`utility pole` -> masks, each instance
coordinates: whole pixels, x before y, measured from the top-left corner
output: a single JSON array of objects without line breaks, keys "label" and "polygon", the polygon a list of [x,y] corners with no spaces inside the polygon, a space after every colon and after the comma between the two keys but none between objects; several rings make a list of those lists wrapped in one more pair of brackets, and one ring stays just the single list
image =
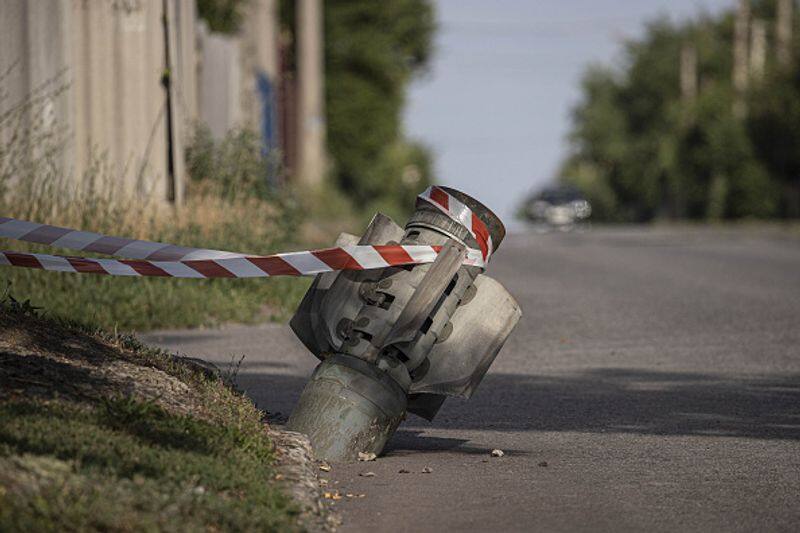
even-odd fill
[{"label": "utility pole", "polygon": [[693,43],[685,42],[681,48],[680,65],[680,84],[682,100],[686,103],[693,101],[697,95],[698,80],[697,79],[697,52]]},{"label": "utility pole", "polygon": [[750,78],[757,83],[763,80],[765,70],[767,41],[766,24],[764,20],[760,19],[753,19],[751,25],[749,65],[749,70]]},{"label": "utility pole", "polygon": [[775,26],[776,43],[776,52],[778,64],[782,67],[788,67],[791,61],[791,47],[793,24],[793,0],[777,0],[776,27]]},{"label": "utility pole", "polygon": [[296,18],[298,86],[298,124],[297,128],[298,142],[298,160],[296,174],[298,182],[308,186],[315,187],[321,183],[326,169],[325,142],[326,131],[324,98],[323,15],[323,8],[320,0],[296,0]]},{"label": "utility pole", "polygon": [[735,96],[733,107],[734,115],[739,118],[744,118],[746,111],[745,94],[748,87],[748,36],[750,13],[750,5],[749,0],[740,0],[735,17],[734,27],[733,60],[732,79]]}]

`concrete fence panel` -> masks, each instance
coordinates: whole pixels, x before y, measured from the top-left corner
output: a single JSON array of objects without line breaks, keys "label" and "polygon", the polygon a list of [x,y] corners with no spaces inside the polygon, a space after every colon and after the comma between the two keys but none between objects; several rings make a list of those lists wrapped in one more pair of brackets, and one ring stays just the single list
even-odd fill
[{"label": "concrete fence panel", "polygon": [[[0,112],[24,101],[57,76],[56,84],[63,84],[63,91],[46,101],[52,111],[44,114],[64,131],[63,165],[65,174],[78,182],[96,161],[103,161],[120,191],[159,201],[181,201],[183,188],[182,157],[186,123],[197,114],[194,0],[3,0],[0,4],[0,73],[9,69],[4,81]],[[3,139],[8,139],[9,131],[2,131]]]}]

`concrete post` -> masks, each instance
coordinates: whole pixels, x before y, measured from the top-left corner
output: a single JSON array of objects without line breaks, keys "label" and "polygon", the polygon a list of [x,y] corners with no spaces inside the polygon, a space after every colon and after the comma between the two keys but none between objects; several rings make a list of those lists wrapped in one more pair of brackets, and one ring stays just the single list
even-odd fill
[{"label": "concrete post", "polygon": [[791,62],[791,48],[794,0],[778,0],[777,9],[775,34],[776,42],[776,51],[778,63],[783,67],[788,66]]},{"label": "concrete post", "polygon": [[324,101],[323,16],[321,0],[297,0],[296,5],[297,29],[298,109],[298,124],[297,128],[298,144],[298,161],[295,179],[303,185],[314,187],[322,182],[326,168],[325,143],[325,110]]},{"label": "concrete post", "polygon": [[694,100],[697,94],[697,52],[693,43],[684,43],[681,49],[680,66],[680,84],[682,99],[686,102],[690,102]]},{"label": "concrete post", "polygon": [[733,106],[733,112],[739,118],[743,118],[746,114],[745,94],[748,87],[748,39],[750,15],[750,4],[749,0],[740,0],[735,18],[734,27],[733,60],[732,80],[735,93],[735,98]]},{"label": "concrete post", "polygon": [[179,5],[177,1],[163,0],[163,14],[165,53],[165,63],[167,71],[167,94],[166,109],[168,145],[167,180],[167,199],[175,205],[180,205],[184,203],[185,185],[184,142],[185,138],[184,127],[184,119],[185,114],[181,108],[178,85],[181,72],[178,66],[181,64],[179,39],[180,23],[178,16]]},{"label": "concrete post", "polygon": [[751,24],[751,38],[750,45],[749,66],[750,76],[754,83],[762,82],[765,72],[767,41],[766,22],[761,19],[754,19]]}]

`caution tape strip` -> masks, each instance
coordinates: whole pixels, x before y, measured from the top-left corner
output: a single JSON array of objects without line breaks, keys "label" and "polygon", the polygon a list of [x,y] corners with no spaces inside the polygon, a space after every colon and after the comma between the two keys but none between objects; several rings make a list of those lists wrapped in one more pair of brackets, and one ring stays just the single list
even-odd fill
[{"label": "caution tape strip", "polygon": [[[90,258],[4,251],[0,252],[0,265],[34,268],[51,271],[101,274],[117,276],[146,276],[188,278],[241,278],[314,275],[339,270],[360,270],[429,263],[433,262],[442,246],[408,245],[355,245],[326,249],[285,253],[268,256],[248,256],[214,259],[175,261],[158,261]],[[463,264],[481,267],[485,265],[480,250],[469,250]]]},{"label": "caution tape strip", "polygon": [[156,242],[109,236],[50,225],[0,217],[0,237],[4,237],[29,242],[80,251],[92,252],[134,259],[158,261],[173,261],[203,259],[219,259],[233,257],[244,257],[245,254],[216,250],[192,248]]},{"label": "caution tape strip", "polygon": [[[430,263],[434,261],[441,247],[422,245],[358,245],[285,253],[263,256],[207,249],[192,248],[148,241],[115,237],[54,226],[0,217],[0,236],[30,242],[83,251],[119,256],[128,259],[105,259],[7,251],[0,251],[0,265],[42,269],[49,271],[102,274],[117,276],[145,276],[191,278],[241,278],[314,275],[321,273],[342,270],[361,270]],[[480,250],[468,249],[464,264],[483,268],[491,253],[491,240],[485,225],[462,203],[438,187],[431,187],[418,197],[422,200],[429,202],[466,227],[478,242]]]}]

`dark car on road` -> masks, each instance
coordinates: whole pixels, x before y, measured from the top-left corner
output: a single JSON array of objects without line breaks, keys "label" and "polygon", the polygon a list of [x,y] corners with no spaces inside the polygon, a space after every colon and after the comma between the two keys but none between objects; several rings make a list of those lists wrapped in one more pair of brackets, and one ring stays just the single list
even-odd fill
[{"label": "dark car on road", "polygon": [[578,223],[589,218],[591,214],[591,205],[575,187],[557,186],[544,189],[529,198],[523,206],[523,214],[526,219],[535,223],[543,223],[551,227],[566,230],[572,229]]}]

